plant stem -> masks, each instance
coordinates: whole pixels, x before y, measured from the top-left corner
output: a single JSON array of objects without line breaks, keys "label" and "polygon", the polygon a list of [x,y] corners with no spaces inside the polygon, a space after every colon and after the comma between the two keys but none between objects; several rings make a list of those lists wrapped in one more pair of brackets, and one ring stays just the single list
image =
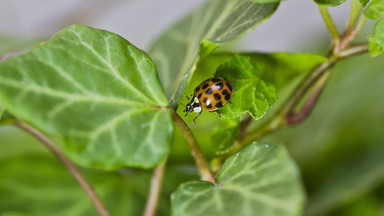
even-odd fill
[{"label": "plant stem", "polygon": [[192,154],[195,159],[200,175],[202,180],[211,182],[215,182],[213,175],[209,169],[207,161],[202,153],[200,148],[193,134],[189,128],[183,120],[176,112],[174,109],[170,108],[172,112],[173,118],[173,119],[176,124],[180,129],[184,135],[189,144],[191,148]]},{"label": "plant stem", "polygon": [[357,35],[361,30],[366,20],[366,18],[363,14],[360,18],[360,19],[357,25],[355,30],[354,31]]},{"label": "plant stem", "polygon": [[323,6],[319,6],[320,12],[327,27],[331,35],[333,41],[336,45],[340,40],[340,38],[339,33],[333,21],[328,12],[327,7]]},{"label": "plant stem", "polygon": [[[313,108],[327,80],[321,80],[325,83],[319,83],[319,88],[315,90],[301,111],[297,112],[294,112],[295,108],[310,89],[316,84],[318,80],[322,78],[326,79],[327,73],[336,63],[342,59],[358,54],[368,52],[368,43],[363,43],[352,47],[340,52],[337,56],[331,55],[327,61],[319,65],[311,72],[307,75],[293,92],[291,96],[287,100],[279,111],[278,111],[267,121],[259,127],[251,131],[232,147],[228,154],[225,155],[225,158],[239,151],[252,142],[257,140],[277,130],[290,125],[299,123],[306,119]],[[296,114],[293,118],[292,113]],[[292,119],[297,118],[299,119]]]},{"label": "plant stem", "polygon": [[352,32],[357,20],[359,16],[361,11],[361,7],[359,2],[356,0],[352,0],[351,3],[351,8],[350,17],[348,21],[348,23],[346,29],[346,34],[348,34]]},{"label": "plant stem", "polygon": [[61,161],[68,170],[81,186],[84,190],[94,205],[96,209],[101,216],[108,216],[109,214],[107,210],[91,186],[75,165],[71,162],[69,158],[67,158],[55,144],[49,139],[39,131],[28,124],[17,120],[13,123],[18,127],[29,133],[38,139]]},{"label": "plant stem", "polygon": [[165,169],[166,165],[166,160],[164,160],[154,171],[151,181],[151,186],[150,191],[148,195],[148,198],[143,216],[154,216],[156,212],[158,201],[160,195],[162,184]]}]

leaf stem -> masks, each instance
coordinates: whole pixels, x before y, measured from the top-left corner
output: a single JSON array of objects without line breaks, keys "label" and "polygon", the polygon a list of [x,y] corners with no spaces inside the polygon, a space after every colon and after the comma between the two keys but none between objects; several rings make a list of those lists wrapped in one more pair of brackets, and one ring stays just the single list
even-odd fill
[{"label": "leaf stem", "polygon": [[170,108],[172,112],[173,119],[176,124],[180,129],[184,135],[189,144],[191,148],[192,154],[195,159],[200,175],[202,180],[211,182],[215,182],[213,175],[208,165],[206,158],[204,157],[195,137],[191,131],[182,118],[178,115],[174,109]]},{"label": "leaf stem", "polygon": [[339,32],[338,31],[330,15],[329,14],[327,7],[323,6],[319,6],[320,12],[327,27],[331,35],[333,42],[333,43],[337,44],[340,40]]},{"label": "leaf stem", "polygon": [[59,159],[72,175],[77,181],[84,190],[94,205],[100,216],[108,216],[109,214],[107,210],[104,205],[95,192],[89,183],[74,164],[70,160],[70,159],[66,157],[56,145],[49,139],[39,131],[28,124],[17,120],[15,120],[13,124],[31,134],[39,140]]},{"label": "leaf stem", "polygon": [[[338,53],[338,55],[331,55],[327,61],[314,68],[301,82],[284,104],[281,109],[274,114],[271,118],[259,127],[251,131],[236,143],[229,152],[222,158],[225,158],[239,151],[249,144],[260,139],[265,136],[279,129],[301,122],[307,118],[312,110],[324,87],[329,74],[327,73],[336,63],[342,59],[355,55],[368,52],[368,43],[363,43],[351,47]],[[309,97],[304,106],[299,112],[295,112],[295,109],[299,103],[307,93],[319,80],[321,81],[318,86]]]},{"label": "leaf stem", "polygon": [[361,11],[361,7],[360,3],[356,0],[352,0],[351,3],[351,8],[350,17],[347,24],[346,30],[346,34],[348,34],[352,32],[354,27],[355,27],[356,22],[359,16]]},{"label": "leaf stem", "polygon": [[166,165],[166,160],[164,160],[161,164],[160,163],[154,171],[151,181],[151,186],[150,191],[148,195],[148,198],[143,216],[153,216],[155,215],[158,203],[158,200],[160,196],[161,188]]}]

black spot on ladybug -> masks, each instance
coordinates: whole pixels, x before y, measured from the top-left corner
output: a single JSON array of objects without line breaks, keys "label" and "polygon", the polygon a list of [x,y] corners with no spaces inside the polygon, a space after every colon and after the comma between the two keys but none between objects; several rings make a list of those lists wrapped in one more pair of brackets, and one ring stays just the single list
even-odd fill
[{"label": "black spot on ladybug", "polygon": [[212,88],[209,88],[205,93],[209,95],[212,94]]},{"label": "black spot on ladybug", "polygon": [[216,87],[218,90],[222,89],[223,85],[223,83],[221,82],[217,84],[216,83]]},{"label": "black spot on ladybug", "polygon": [[204,99],[204,103],[207,103],[209,99],[210,98],[206,97]]},{"label": "black spot on ladybug", "polygon": [[223,105],[221,101],[219,102],[215,105],[218,109],[219,108],[223,107]]},{"label": "black spot on ladybug", "polygon": [[221,80],[217,78],[212,78],[212,80],[211,78],[212,82],[217,82]]},{"label": "black spot on ladybug", "polygon": [[206,89],[208,87],[208,83],[205,83],[202,88],[202,89]]},{"label": "black spot on ladybug", "polygon": [[202,105],[199,103],[193,103],[192,105],[194,108],[199,107]]},{"label": "black spot on ladybug", "polygon": [[233,89],[232,85],[228,82],[226,82],[226,83],[227,86],[232,93]]},{"label": "black spot on ladybug", "polygon": [[195,92],[197,92],[201,89],[200,88],[199,86],[195,88]]},{"label": "black spot on ladybug", "polygon": [[198,99],[200,99],[202,95],[202,93],[201,92],[198,96],[197,95]]},{"label": "black spot on ladybug", "polygon": [[207,105],[207,108],[212,108],[212,104],[208,104],[210,105]]},{"label": "black spot on ladybug", "polygon": [[220,94],[216,93],[214,95],[215,100],[218,101],[221,99],[221,98]]},{"label": "black spot on ladybug", "polygon": [[224,95],[228,94],[228,91],[227,90],[223,90],[222,93]]},{"label": "black spot on ladybug", "polygon": [[228,101],[229,101],[229,100],[231,96],[230,94],[226,94],[225,96],[225,100]]}]

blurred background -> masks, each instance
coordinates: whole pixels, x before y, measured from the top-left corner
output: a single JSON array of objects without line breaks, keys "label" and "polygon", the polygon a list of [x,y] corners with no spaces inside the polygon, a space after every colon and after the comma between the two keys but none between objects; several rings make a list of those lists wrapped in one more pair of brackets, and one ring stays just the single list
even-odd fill
[{"label": "blurred background", "polygon": [[[280,131],[265,138],[265,142],[281,143],[287,146],[290,153],[302,170],[303,182],[307,192],[308,200],[305,215],[334,215],[371,216],[384,215],[384,56],[372,58],[365,54],[343,61],[337,65],[326,88],[310,118],[298,126]],[[107,30],[119,34],[141,49],[148,50],[152,41],[178,19],[205,1],[201,0],[77,0],[58,1],[37,0],[0,0],[0,55],[29,48],[40,41],[45,41],[62,28],[72,24],[82,24]],[[0,215],[96,215],[87,197],[68,173],[41,144],[28,135],[11,126],[0,126]],[[325,55],[329,46],[329,36],[316,5],[313,1],[287,0],[282,3],[275,14],[237,42],[223,49],[227,50],[255,52],[312,52]],[[146,199],[151,173],[145,170],[124,169],[107,173],[102,171],[85,169],[83,170],[105,202],[112,215],[140,215]],[[163,194],[157,215],[169,215],[169,194],[173,192],[179,183],[198,178],[188,146],[177,128],[172,153],[165,178]],[[210,140],[210,131],[206,129],[223,122],[213,114],[203,113],[198,125],[190,125],[198,137],[204,151],[211,158],[215,156],[215,147]],[[349,16],[350,0],[340,6],[329,9],[339,29],[343,29]],[[358,39],[363,42],[372,31],[373,22],[368,21]],[[199,83],[206,72],[198,69],[191,84]]]}]

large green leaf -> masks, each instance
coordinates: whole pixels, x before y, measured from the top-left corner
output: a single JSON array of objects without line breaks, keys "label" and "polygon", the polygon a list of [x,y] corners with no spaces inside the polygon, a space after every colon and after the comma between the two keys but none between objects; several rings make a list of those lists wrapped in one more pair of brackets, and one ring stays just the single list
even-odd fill
[{"label": "large green leaf", "polygon": [[[0,171],[0,213],[15,213],[35,215],[55,215],[59,216],[78,215],[97,215],[95,208],[83,190],[62,164],[61,164],[54,158],[41,155],[26,155],[0,160],[1,173]],[[118,173],[82,170],[112,215],[141,215],[144,208],[147,193],[150,183],[150,174],[141,172],[122,172]]]},{"label": "large green leaf", "polygon": [[214,76],[223,77],[225,78],[233,83],[234,91],[231,100],[230,99],[232,105],[225,106],[218,111],[223,115],[224,118],[237,118],[247,112],[256,120],[260,119],[265,116],[271,105],[275,103],[277,99],[276,91],[273,85],[267,82],[265,82],[260,78],[261,73],[252,63],[249,57],[240,55],[236,55],[218,68]]},{"label": "large green leaf", "polygon": [[314,2],[320,5],[329,6],[333,7],[336,6],[337,6],[345,2],[347,0],[314,0]]},{"label": "large green leaf", "polygon": [[371,0],[369,4],[364,10],[363,12],[366,17],[372,19],[379,19],[384,13],[384,0]]},{"label": "large green leaf", "polygon": [[169,150],[169,144],[173,129],[170,112],[167,108],[167,100],[158,78],[155,65],[145,53],[119,36],[109,32],[84,26],[75,25],[64,29],[47,42],[22,55],[8,59],[0,64],[0,103],[4,105],[8,111],[18,118],[31,124],[39,129],[56,141],[71,158],[82,165],[111,169],[125,166],[152,167],[159,163],[165,157]]},{"label": "large green leaf", "polygon": [[244,0],[211,0],[206,4],[194,11],[172,27],[153,44],[150,53],[160,71],[160,78],[170,101],[171,107],[176,107],[182,95],[194,72],[198,60],[212,52],[218,47],[227,42],[232,41],[251,29],[268,17],[276,10],[278,3],[265,3],[267,4],[254,3]]},{"label": "large green leaf", "polygon": [[178,216],[188,216],[213,215],[230,216],[234,215],[251,216],[257,215],[260,216],[282,216],[301,215],[304,200],[304,196],[300,181],[298,169],[288,155],[284,147],[279,145],[252,144],[233,156],[226,161],[216,177],[216,184],[198,181],[188,182],[181,185],[171,198],[173,215]]},{"label": "large green leaf", "polygon": [[219,155],[227,153],[228,151],[232,146],[237,138],[238,138],[240,130],[240,125],[238,121],[225,121],[225,123],[220,125],[217,125],[212,131],[211,139],[213,144],[216,148],[216,154]]}]

